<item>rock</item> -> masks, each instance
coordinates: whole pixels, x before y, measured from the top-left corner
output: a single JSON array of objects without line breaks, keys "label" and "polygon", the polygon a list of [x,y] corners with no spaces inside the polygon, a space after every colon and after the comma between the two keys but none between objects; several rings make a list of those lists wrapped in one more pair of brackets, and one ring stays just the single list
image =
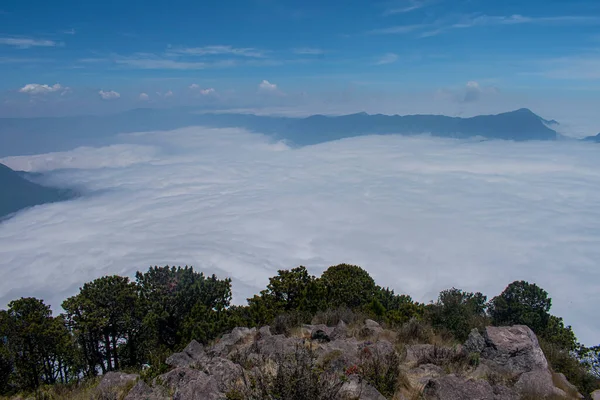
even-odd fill
[{"label": "rock", "polygon": [[242,367],[228,359],[219,357],[215,358],[211,358],[209,362],[205,364],[205,370],[210,376],[214,378],[220,391],[225,392],[235,387],[243,377],[244,372]]},{"label": "rock", "polygon": [[193,339],[186,347],[182,352],[173,354],[166,359],[165,363],[170,366],[175,367],[180,367],[180,368],[193,366],[199,364],[202,360],[206,358],[203,346]]},{"label": "rock", "polygon": [[493,391],[495,395],[495,399],[498,400],[520,400],[521,396],[514,390],[503,385],[498,385],[493,387]]},{"label": "rock", "polygon": [[263,338],[255,342],[256,352],[259,354],[272,358],[278,354],[281,355],[294,352],[297,346],[301,346],[303,342],[302,339],[292,337],[288,338],[281,334],[282,335],[274,335]]},{"label": "rock", "polygon": [[480,380],[469,380],[463,379],[451,374],[436,378],[431,379],[426,384],[423,391],[423,397],[427,400],[498,400],[491,386],[488,382]]},{"label": "rock", "polygon": [[149,387],[143,380],[139,380],[133,388],[127,395],[123,400],[168,400],[169,396],[168,391],[164,388],[160,386],[153,388]]},{"label": "rock", "polygon": [[443,375],[444,372],[442,368],[433,364],[424,364],[414,368],[413,368],[405,372],[407,377],[410,382],[412,387],[422,387],[428,383],[432,378],[437,378]]},{"label": "rock", "polygon": [[533,371],[522,373],[514,387],[522,394],[534,396],[541,398],[553,396],[566,399],[567,395],[563,390],[555,387],[552,378],[552,376],[549,370],[538,369]]},{"label": "rock", "polygon": [[229,334],[224,334],[216,344],[208,350],[209,355],[225,357],[235,345],[244,344],[248,341],[253,340],[256,332],[255,328],[250,329],[245,327],[236,327]]},{"label": "rock", "polygon": [[379,335],[383,330],[379,323],[370,319],[366,319],[363,327],[360,332],[360,335],[364,337],[375,337]]},{"label": "rock", "polygon": [[136,374],[129,374],[118,372],[107,372],[102,378],[96,390],[99,397],[105,399],[115,399],[122,398],[133,386],[135,382],[140,376]]},{"label": "rock", "polygon": [[548,370],[548,363],[539,344],[536,335],[527,326],[519,325],[509,327],[494,327],[490,326],[486,327],[485,334],[486,347],[482,350],[482,356],[509,370],[514,373],[520,373],[538,370]]},{"label": "rock", "polygon": [[177,368],[156,378],[154,382],[154,386],[161,385],[166,387],[172,391],[173,395],[172,400],[218,400],[223,398],[224,394],[220,392],[216,380],[204,372],[195,369],[185,368]]},{"label": "rock", "polygon": [[418,344],[414,345],[406,345],[406,353],[405,362],[410,363],[416,363],[425,356],[430,353],[434,351],[434,346],[429,344]]},{"label": "rock", "polygon": [[260,328],[258,332],[258,339],[267,337],[272,336],[270,329],[270,326],[264,326]]},{"label": "rock", "polygon": [[592,400],[600,400],[600,390],[595,390],[597,391],[592,392],[591,395],[590,394]]},{"label": "rock", "polygon": [[568,394],[576,398],[583,399],[584,397],[580,392],[579,394],[578,388],[574,385],[570,383],[564,374],[560,373],[553,373],[553,380],[555,384],[558,388],[562,389]]},{"label": "rock", "polygon": [[329,368],[336,371],[342,371],[351,366],[358,364],[359,360],[358,351],[359,353],[359,342],[354,338],[343,340],[334,340],[330,342],[318,345],[320,346],[315,350],[318,357],[318,363],[321,365],[328,363]]},{"label": "rock", "polygon": [[474,352],[481,353],[486,345],[485,339],[483,337],[475,327],[470,333],[467,340],[464,344],[464,349],[470,353]]},{"label": "rock", "polygon": [[345,400],[385,400],[386,398],[382,395],[373,387],[364,381],[360,380],[357,376],[351,376],[342,386],[339,392],[339,398]]},{"label": "rock", "polygon": [[333,330],[330,335],[329,335],[332,340],[341,339],[346,339],[348,335],[348,329],[346,323],[342,320],[340,320],[336,327]]}]

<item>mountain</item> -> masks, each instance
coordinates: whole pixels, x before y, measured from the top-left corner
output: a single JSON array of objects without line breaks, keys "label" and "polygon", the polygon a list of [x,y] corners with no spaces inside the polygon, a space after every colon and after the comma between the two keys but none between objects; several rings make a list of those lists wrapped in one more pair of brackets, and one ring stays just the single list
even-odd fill
[{"label": "mountain", "polygon": [[600,143],[600,133],[595,136],[590,136],[583,139],[585,141],[595,142]]},{"label": "mountain", "polygon": [[72,193],[67,190],[45,187],[26,179],[27,174],[21,174],[0,163],[0,186],[2,194],[0,197],[0,220],[13,213],[25,208],[37,205],[64,200],[72,197]]},{"label": "mountain", "polygon": [[467,118],[451,117],[439,115],[410,115],[406,116],[359,113],[341,116],[315,115],[305,118],[276,117],[229,113],[201,112],[193,108],[177,108],[173,109],[137,109],[113,115],[46,118],[0,118],[0,157],[68,150],[80,146],[100,146],[128,139],[114,137],[118,134],[154,130],[169,130],[189,126],[226,127],[238,127],[284,139],[299,145],[307,145],[356,136],[372,134],[401,134],[405,135],[428,134],[439,137],[465,138],[479,137],[520,141],[531,140],[555,140],[558,134],[550,126],[556,125],[554,120],[545,120],[528,109],[522,109],[495,115],[484,115]]}]

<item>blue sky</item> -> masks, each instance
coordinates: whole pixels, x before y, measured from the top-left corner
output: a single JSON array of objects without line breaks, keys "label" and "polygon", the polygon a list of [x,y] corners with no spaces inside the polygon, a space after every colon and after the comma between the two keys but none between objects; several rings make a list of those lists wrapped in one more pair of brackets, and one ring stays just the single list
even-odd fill
[{"label": "blue sky", "polygon": [[544,110],[560,109],[561,103],[599,105],[600,94],[600,2],[592,0],[558,1],[425,0],[357,1],[290,1],[280,0],[180,1],[158,2],[146,1],[4,0],[0,6],[0,115],[54,115],[121,110],[149,104],[153,106],[200,105],[219,108],[278,107],[292,108],[303,106],[358,109],[387,112],[438,112],[466,114],[527,106]]}]

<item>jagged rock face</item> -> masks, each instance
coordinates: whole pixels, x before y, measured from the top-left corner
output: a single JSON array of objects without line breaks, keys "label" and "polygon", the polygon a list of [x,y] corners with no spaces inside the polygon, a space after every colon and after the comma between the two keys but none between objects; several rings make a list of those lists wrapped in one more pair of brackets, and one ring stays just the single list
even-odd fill
[{"label": "jagged rock face", "polygon": [[170,389],[173,393],[172,400],[217,400],[222,399],[223,395],[219,388],[215,378],[199,370],[188,368],[177,368],[167,373],[162,375],[154,381],[154,385],[160,385]]},{"label": "jagged rock face", "polygon": [[193,366],[201,362],[206,356],[203,346],[193,339],[186,347],[182,352],[173,354],[166,359],[166,364],[175,367],[188,367]]}]

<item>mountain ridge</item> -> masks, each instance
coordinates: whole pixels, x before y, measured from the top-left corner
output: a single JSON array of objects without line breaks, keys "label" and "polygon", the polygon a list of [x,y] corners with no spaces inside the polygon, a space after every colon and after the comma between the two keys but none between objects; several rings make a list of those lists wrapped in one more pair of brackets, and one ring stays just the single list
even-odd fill
[{"label": "mountain ridge", "polygon": [[548,125],[554,125],[556,121],[548,121],[525,108],[498,114],[480,115],[466,118],[431,114],[393,115],[358,113],[336,116],[317,114],[302,118],[219,112],[186,108],[160,109],[140,108],[113,115],[42,118],[0,118],[0,157],[15,155],[26,155],[57,151],[65,151],[80,146],[101,146],[114,143],[117,134],[147,131],[170,130],[190,126],[203,126],[215,128],[242,128],[255,132],[271,135],[277,139],[285,140],[298,145],[309,145],[351,137],[374,134],[390,134],[413,135],[428,134],[438,137],[460,138],[483,137],[489,139],[498,139],[519,141],[536,140],[556,140],[560,135]]}]

